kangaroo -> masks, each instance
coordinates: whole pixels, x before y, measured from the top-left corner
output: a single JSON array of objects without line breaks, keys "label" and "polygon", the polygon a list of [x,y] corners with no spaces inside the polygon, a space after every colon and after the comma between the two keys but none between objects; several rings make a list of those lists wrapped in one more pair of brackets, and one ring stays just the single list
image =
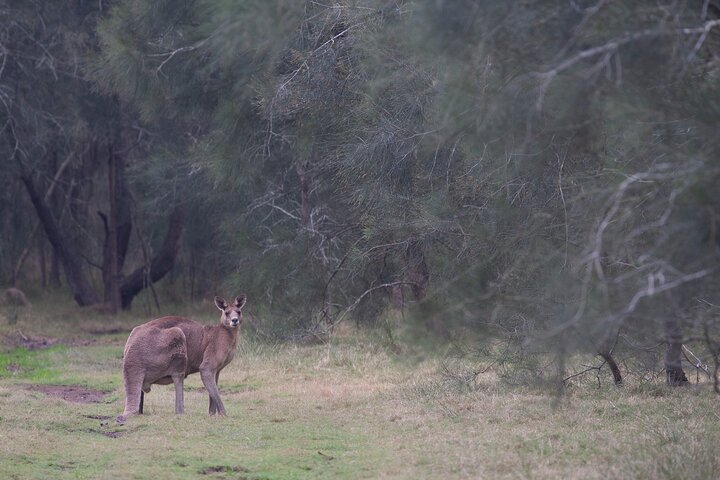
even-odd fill
[{"label": "kangaroo", "polygon": [[219,325],[207,326],[186,318],[171,316],[159,318],[134,328],[130,334],[124,349],[123,376],[126,396],[124,413],[116,418],[118,423],[123,423],[130,415],[143,413],[144,394],[150,392],[152,384],[166,385],[174,382],[175,390],[175,413],[180,414],[184,413],[183,384],[184,378],[198,371],[209,395],[209,414],[225,416],[226,412],[217,387],[220,372],[233,358],[237,343],[239,328],[243,320],[241,311],[246,302],[246,294],[239,294],[232,305],[228,305],[223,298],[215,296],[214,303],[222,312]]}]

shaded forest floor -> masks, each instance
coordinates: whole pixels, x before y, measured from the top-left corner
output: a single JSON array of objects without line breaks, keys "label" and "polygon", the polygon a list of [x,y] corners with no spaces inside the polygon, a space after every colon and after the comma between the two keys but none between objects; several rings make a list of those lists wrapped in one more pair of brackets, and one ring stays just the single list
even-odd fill
[{"label": "shaded forest floor", "polygon": [[[570,389],[558,403],[553,396],[533,388],[508,386],[490,373],[481,375],[473,386],[456,384],[441,375],[442,356],[428,354],[409,342],[400,345],[400,354],[368,332],[345,331],[327,345],[270,344],[254,339],[243,339],[233,362],[221,373],[220,386],[228,418],[207,417],[207,396],[197,374],[186,379],[185,416],[175,416],[173,386],[156,386],[145,398],[145,413],[119,426],[113,421],[123,408],[121,369],[123,344],[132,326],[148,320],[141,314],[106,317],[68,307],[33,306],[10,325],[8,315],[0,316],[0,473],[0,478],[234,478],[242,479],[357,478],[716,478],[720,469],[720,402],[706,386],[670,390],[662,385],[614,387],[607,381],[599,388],[591,379]],[[213,310],[206,306],[206,315],[192,315],[205,323],[216,322]]]}]

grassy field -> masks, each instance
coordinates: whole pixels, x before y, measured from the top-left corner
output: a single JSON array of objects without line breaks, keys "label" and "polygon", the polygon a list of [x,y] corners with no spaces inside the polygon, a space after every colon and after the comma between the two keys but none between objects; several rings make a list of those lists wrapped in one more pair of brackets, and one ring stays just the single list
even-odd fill
[{"label": "grassy field", "polygon": [[[74,308],[34,306],[11,323],[6,311],[0,322],[0,432],[0,478],[235,478],[240,479],[391,478],[720,478],[720,403],[707,386],[672,390],[660,385],[614,387],[606,381],[599,389],[591,378],[570,388],[559,402],[551,395],[529,387],[510,387],[490,373],[481,375],[474,385],[451,381],[441,374],[442,355],[427,353],[408,342],[391,349],[371,333],[350,331],[341,333],[329,345],[272,345],[256,340],[243,339],[234,360],[221,374],[220,387],[229,417],[207,417],[207,397],[197,374],[186,379],[185,415],[175,416],[173,386],[155,386],[145,400],[145,415],[133,417],[122,427],[113,422],[124,406],[121,374],[122,348],[130,327],[148,320],[139,314],[108,318]],[[66,400],[47,385],[76,385],[105,393],[94,404]],[[206,323],[216,322],[214,311],[207,305],[204,314],[185,312]]]}]

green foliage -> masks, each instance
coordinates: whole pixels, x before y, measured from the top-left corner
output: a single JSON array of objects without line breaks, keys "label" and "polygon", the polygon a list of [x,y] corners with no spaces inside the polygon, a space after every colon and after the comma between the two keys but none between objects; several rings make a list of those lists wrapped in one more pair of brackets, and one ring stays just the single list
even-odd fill
[{"label": "green foliage", "polygon": [[[468,329],[512,343],[514,352],[526,348],[592,352],[613,346],[627,353],[656,344],[667,335],[666,320],[677,317],[686,336],[697,338],[706,327],[714,339],[716,245],[718,156],[714,135],[718,108],[717,4],[637,2],[449,2],[342,1],[327,5],[308,1],[168,1],[120,0],[104,11],[77,11],[100,19],[95,30],[66,43],[79,49],[83,80],[59,97],[58,108],[77,109],[77,90],[93,85],[93,112],[114,97],[125,116],[140,115],[133,125],[141,134],[128,167],[139,222],[154,246],[162,239],[159,219],[177,202],[186,202],[189,220],[177,273],[193,295],[246,290],[260,314],[275,319],[267,330],[293,337],[299,327],[322,339],[338,321],[383,322],[389,309],[410,307],[410,317],[438,332]],[[88,119],[74,127],[73,141],[80,142],[97,124]],[[57,25],[76,22],[47,7]],[[47,77],[38,81],[41,93],[55,84]],[[35,22],[27,12],[17,18]]]},{"label": "green foliage", "polygon": [[[166,2],[121,1],[99,28],[103,46],[98,64],[98,82],[138,106],[149,120],[176,119],[193,138],[185,156],[193,171],[202,172],[218,238],[212,244],[230,258],[228,283],[242,285],[271,310],[283,312],[292,326],[343,318],[349,305],[363,321],[377,317],[388,303],[388,289],[373,290],[380,284],[433,282],[421,313],[444,316],[443,323],[504,330],[524,317],[525,336],[545,330],[590,333],[578,339],[576,347],[590,350],[607,341],[629,312],[622,310],[656,264],[685,274],[707,262],[707,255],[687,257],[691,244],[702,243],[706,222],[668,209],[668,199],[687,211],[707,208],[696,204],[699,180],[718,175],[706,142],[713,101],[698,104],[698,93],[714,88],[715,63],[706,59],[713,42],[691,50],[690,62],[679,62],[684,28],[698,28],[698,11],[679,5],[672,20],[649,4],[575,5],[457,2],[410,3],[344,2],[328,7],[311,2],[186,2],[178,9]],[[651,181],[622,183],[636,174]],[[698,232],[675,240],[672,232]]]}]

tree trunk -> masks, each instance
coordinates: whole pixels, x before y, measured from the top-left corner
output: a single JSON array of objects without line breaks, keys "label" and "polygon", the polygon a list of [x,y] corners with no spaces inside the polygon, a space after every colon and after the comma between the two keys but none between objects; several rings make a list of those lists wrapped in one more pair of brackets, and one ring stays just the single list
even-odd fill
[{"label": "tree trunk", "polygon": [[426,262],[422,248],[417,240],[412,240],[409,244],[406,253],[407,268],[405,276],[408,282],[412,282],[411,289],[416,300],[421,300],[426,296],[430,275],[429,269]]},{"label": "tree trunk", "polygon": [[37,242],[39,253],[39,262],[41,277],[41,284],[44,289],[47,285],[47,275],[46,264],[45,243],[45,239],[42,235],[38,237]]},{"label": "tree trunk", "polygon": [[618,366],[614,359],[609,351],[602,351],[597,353],[603,358],[610,368],[613,375],[615,385],[621,385],[623,380],[622,381],[622,376]]},{"label": "tree trunk", "polygon": [[[58,169],[57,163],[57,154],[53,151],[52,158],[52,170],[54,177],[42,199],[44,203],[50,201],[50,205],[54,205],[56,211],[61,202],[56,187],[63,172],[67,167],[71,157],[68,157]],[[28,237],[25,248],[19,257],[14,269],[12,279],[12,284],[15,285],[24,263],[29,255],[32,246],[32,242],[40,228],[41,223],[38,219]],[[42,282],[44,288],[46,285],[45,258],[45,241],[42,237],[39,244],[41,258]],[[54,266],[57,272],[57,257],[53,254]],[[59,276],[57,284],[59,287]],[[52,208],[49,206],[51,212],[52,214]]]},{"label": "tree trunk", "polygon": [[117,245],[118,241],[117,222],[117,182],[116,178],[117,174],[117,161],[111,145],[109,148],[108,163],[108,175],[110,206],[110,215],[107,240],[108,262],[108,272],[102,276],[107,277],[106,290],[105,296],[109,296],[109,298],[113,313],[118,313],[120,306],[119,277],[118,252]]},{"label": "tree trunk", "polygon": [[145,265],[138,268],[123,279],[120,289],[123,309],[129,309],[133,300],[136,295],[151,283],[155,283],[164,277],[173,268],[180,245],[180,239],[184,225],[185,217],[183,209],[178,205],[172,212],[169,217],[169,225],[162,247],[151,261],[149,266]]},{"label": "tree trunk", "polygon": [[60,277],[60,267],[58,257],[54,250],[55,249],[51,249],[51,254],[49,278],[49,285],[52,287],[58,288],[62,285]]},{"label": "tree trunk", "polygon": [[667,384],[673,386],[681,386],[689,383],[685,373],[682,367],[682,332],[680,324],[674,315],[670,315],[665,322],[665,330],[667,346],[664,363],[665,363],[666,377]]},{"label": "tree trunk", "polygon": [[300,184],[301,203],[300,204],[300,215],[301,221],[304,226],[308,226],[310,222],[310,218],[311,208],[309,198],[309,183],[307,177],[307,162],[304,166],[296,165],[296,171],[298,175]]},{"label": "tree trunk", "polygon": [[[117,258],[119,286],[122,282],[122,270],[128,249],[132,225],[132,221],[128,207],[127,212],[127,218],[121,210],[117,228],[117,240],[115,249]],[[103,222],[105,237],[103,251],[103,260],[102,271],[103,275],[104,297],[105,302],[111,302],[111,290],[110,257],[112,249],[110,243],[110,235],[109,218],[103,211],[96,212]],[[124,201],[126,207],[128,206],[126,201]]]},{"label": "tree trunk", "polygon": [[[62,287],[60,268],[60,264],[58,256],[55,252],[54,248],[51,248],[51,256],[49,280],[50,286],[58,288]],[[48,201],[53,205],[57,206],[61,204],[61,198],[59,190],[60,189],[54,188]],[[52,155],[52,171],[55,178],[59,179],[58,174],[57,153],[55,150]],[[58,183],[54,182],[50,187],[51,189]]]},{"label": "tree trunk", "polygon": [[75,301],[79,306],[85,306],[97,303],[97,296],[86,276],[82,266],[82,259],[72,243],[62,233],[49,207],[36,190],[29,172],[25,171],[21,174],[21,179],[24,184],[47,236],[63,268]]},{"label": "tree trunk", "polygon": [[129,194],[125,172],[124,160],[121,156],[114,153],[110,145],[108,163],[108,175],[110,206],[109,217],[99,211],[97,212],[103,221],[105,233],[105,239],[103,251],[103,263],[102,267],[104,291],[104,300],[112,306],[113,311],[118,311],[121,306],[121,297],[120,292],[121,274],[128,248],[132,225],[131,213],[128,200]]}]

